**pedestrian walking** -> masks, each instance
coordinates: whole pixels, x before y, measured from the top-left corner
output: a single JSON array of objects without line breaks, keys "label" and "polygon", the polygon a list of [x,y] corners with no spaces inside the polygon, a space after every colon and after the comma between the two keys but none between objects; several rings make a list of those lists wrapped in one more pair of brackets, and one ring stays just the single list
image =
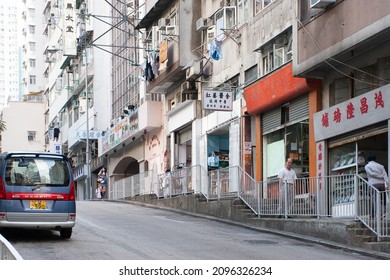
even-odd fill
[{"label": "pedestrian walking", "polygon": [[99,172],[98,175],[98,183],[100,187],[101,195],[101,199],[104,199],[107,189],[108,182],[107,176],[107,172],[104,166]]}]

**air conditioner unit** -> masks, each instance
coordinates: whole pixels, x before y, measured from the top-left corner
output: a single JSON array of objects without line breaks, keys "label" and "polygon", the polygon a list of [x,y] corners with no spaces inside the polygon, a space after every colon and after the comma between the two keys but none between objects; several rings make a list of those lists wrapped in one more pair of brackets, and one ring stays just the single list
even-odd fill
[{"label": "air conditioner unit", "polygon": [[73,100],[73,106],[74,108],[78,108],[79,106],[79,100]]},{"label": "air conditioner unit", "polygon": [[325,8],[330,5],[335,3],[337,1],[335,0],[310,0],[310,7],[313,8]]},{"label": "air conditioner unit", "polygon": [[196,22],[196,28],[199,32],[199,30],[203,30],[207,29],[208,25],[207,27],[207,19],[203,18],[199,18]]},{"label": "air conditioner unit", "polygon": [[160,27],[164,27],[170,25],[170,19],[166,18],[160,18],[158,22],[158,26]]},{"label": "air conditioner unit", "polygon": [[201,61],[194,61],[192,65],[188,69],[187,67],[186,74],[186,79],[187,81],[191,80],[195,80],[196,79],[200,76],[201,68]]},{"label": "air conditioner unit", "polygon": [[78,60],[76,59],[71,59],[70,64],[70,66],[74,67],[72,66],[77,66],[78,64]]},{"label": "air conditioner unit", "polygon": [[72,66],[67,66],[66,68],[66,72],[69,73],[73,73],[73,69]]}]

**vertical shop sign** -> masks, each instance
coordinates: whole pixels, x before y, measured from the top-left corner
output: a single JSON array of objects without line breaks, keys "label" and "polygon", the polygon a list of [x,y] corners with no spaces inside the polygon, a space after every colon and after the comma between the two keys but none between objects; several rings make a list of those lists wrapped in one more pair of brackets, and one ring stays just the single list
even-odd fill
[{"label": "vertical shop sign", "polygon": [[214,90],[204,90],[203,95],[203,108],[204,110],[225,111],[232,111],[233,109],[233,95],[232,91]]},{"label": "vertical shop sign", "polygon": [[244,142],[244,161],[245,165],[250,166],[248,165],[252,165],[252,153],[251,142]]},{"label": "vertical shop sign", "polygon": [[343,134],[347,132],[390,119],[390,84],[351,99],[314,114],[315,140],[319,141]]},{"label": "vertical shop sign", "polygon": [[[324,162],[325,145],[325,141],[321,141],[316,143],[316,161],[317,177],[320,179],[325,175]],[[319,181],[319,189],[322,189],[322,180]]]},{"label": "vertical shop sign", "polygon": [[75,56],[77,55],[76,44],[76,21],[75,4],[75,0],[65,0],[64,3],[64,11],[63,18],[64,26],[63,30],[64,44],[64,56]]}]

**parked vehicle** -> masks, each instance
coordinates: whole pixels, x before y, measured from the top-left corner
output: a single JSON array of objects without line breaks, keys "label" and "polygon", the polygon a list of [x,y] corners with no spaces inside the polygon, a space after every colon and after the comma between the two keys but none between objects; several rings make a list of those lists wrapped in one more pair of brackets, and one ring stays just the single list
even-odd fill
[{"label": "parked vehicle", "polygon": [[70,238],[72,234],[72,230],[75,225],[76,215],[75,190],[75,185],[69,161],[66,156],[57,154],[41,152],[20,152],[19,151],[0,153],[0,228],[12,228],[47,229],[58,230],[62,238]]}]

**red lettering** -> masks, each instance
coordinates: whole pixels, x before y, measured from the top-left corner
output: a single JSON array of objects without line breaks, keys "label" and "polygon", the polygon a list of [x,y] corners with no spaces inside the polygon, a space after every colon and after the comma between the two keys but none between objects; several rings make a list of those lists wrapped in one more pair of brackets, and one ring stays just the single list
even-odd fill
[{"label": "red lettering", "polygon": [[347,119],[351,119],[355,117],[354,115],[354,111],[355,109],[352,103],[350,102],[347,106]]},{"label": "red lettering", "polygon": [[329,122],[328,113],[324,113],[322,117],[322,125],[323,127],[327,127],[329,126]]},{"label": "red lettering", "polygon": [[334,112],[334,116],[333,120],[337,123],[340,123],[341,119],[341,111],[338,107]]},{"label": "red lettering", "polygon": [[364,114],[368,113],[368,111],[367,98],[365,97],[361,99],[360,102],[361,105],[360,110],[362,114]]},{"label": "red lettering", "polygon": [[375,93],[375,98],[376,104],[375,109],[377,109],[380,105],[380,107],[384,108],[384,103],[382,93],[380,90],[379,93]]}]

